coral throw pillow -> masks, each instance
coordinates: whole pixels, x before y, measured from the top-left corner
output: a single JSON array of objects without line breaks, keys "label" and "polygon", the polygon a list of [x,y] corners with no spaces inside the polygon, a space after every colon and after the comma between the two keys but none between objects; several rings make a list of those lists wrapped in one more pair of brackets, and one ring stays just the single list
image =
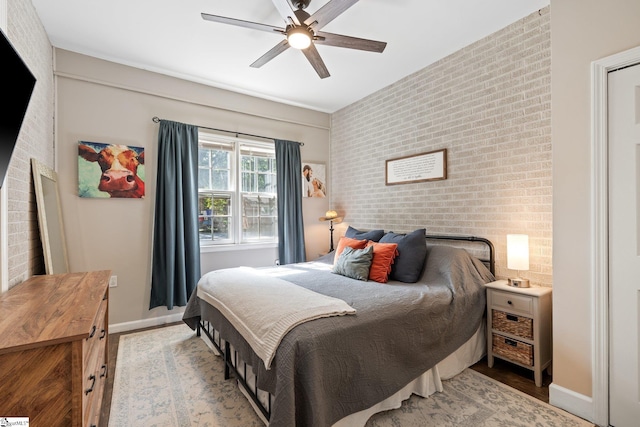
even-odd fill
[{"label": "coral throw pillow", "polygon": [[345,237],[341,237],[335,250],[334,261],[334,265],[341,254],[346,247],[350,247],[354,249],[365,249],[367,242],[366,240],[361,240],[353,238]]},{"label": "coral throw pillow", "polygon": [[392,269],[392,265],[398,254],[398,243],[379,243],[368,240],[366,247],[373,246],[373,257],[369,273],[369,280],[375,281],[381,283],[387,283]]}]

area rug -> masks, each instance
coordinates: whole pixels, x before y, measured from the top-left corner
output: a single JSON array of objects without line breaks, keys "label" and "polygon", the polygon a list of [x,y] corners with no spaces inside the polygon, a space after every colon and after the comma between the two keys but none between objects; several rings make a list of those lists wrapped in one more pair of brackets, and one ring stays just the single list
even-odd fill
[{"label": "area rug", "polygon": [[[234,381],[223,379],[223,363],[220,357],[216,357],[205,343],[187,325],[176,325],[142,332],[120,335],[109,421],[109,427],[150,427],[260,427],[264,426]],[[444,391],[425,398],[414,396],[404,402],[401,408],[374,415],[367,423],[366,427],[491,427],[496,426],[521,427],[592,427],[590,423],[491,379],[470,369],[466,369],[461,374],[443,383]]]}]

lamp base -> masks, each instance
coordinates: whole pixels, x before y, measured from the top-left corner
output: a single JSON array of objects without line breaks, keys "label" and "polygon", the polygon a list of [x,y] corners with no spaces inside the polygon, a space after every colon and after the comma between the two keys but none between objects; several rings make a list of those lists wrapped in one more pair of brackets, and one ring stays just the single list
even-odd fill
[{"label": "lamp base", "polygon": [[509,279],[509,283],[508,281],[509,286],[523,288],[529,288],[530,286],[530,282],[528,279],[518,278],[520,277],[517,278]]}]

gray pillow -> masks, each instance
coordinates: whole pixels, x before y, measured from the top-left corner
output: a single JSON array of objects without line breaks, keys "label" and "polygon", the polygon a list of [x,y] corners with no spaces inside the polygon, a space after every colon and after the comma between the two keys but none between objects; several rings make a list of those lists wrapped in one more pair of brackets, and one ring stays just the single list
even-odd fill
[{"label": "gray pillow", "polygon": [[349,226],[345,233],[345,237],[352,238],[360,240],[370,240],[376,242],[380,241],[380,240],[384,234],[384,230],[380,229],[367,231],[361,231],[354,228]]},{"label": "gray pillow", "polygon": [[373,256],[373,245],[364,249],[354,249],[350,247],[346,247],[340,255],[335,263],[332,271],[335,273],[358,280],[367,281]]},{"label": "gray pillow", "polygon": [[407,283],[414,283],[418,281],[422,272],[426,258],[427,250],[425,237],[427,229],[423,228],[414,231],[408,234],[399,234],[391,232],[386,233],[380,240],[380,243],[397,243],[398,256],[395,258],[389,278],[391,280],[395,280]]}]

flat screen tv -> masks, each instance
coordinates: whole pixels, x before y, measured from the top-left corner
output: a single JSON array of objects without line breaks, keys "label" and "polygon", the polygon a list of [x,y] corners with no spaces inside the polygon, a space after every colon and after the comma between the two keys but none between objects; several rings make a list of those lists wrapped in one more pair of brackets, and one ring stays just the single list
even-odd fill
[{"label": "flat screen tv", "polygon": [[4,111],[0,116],[0,189],[4,182],[10,160],[16,144],[17,140],[30,99],[36,82],[35,78],[3,32],[0,29],[0,68],[3,82],[6,88],[3,94]]}]

